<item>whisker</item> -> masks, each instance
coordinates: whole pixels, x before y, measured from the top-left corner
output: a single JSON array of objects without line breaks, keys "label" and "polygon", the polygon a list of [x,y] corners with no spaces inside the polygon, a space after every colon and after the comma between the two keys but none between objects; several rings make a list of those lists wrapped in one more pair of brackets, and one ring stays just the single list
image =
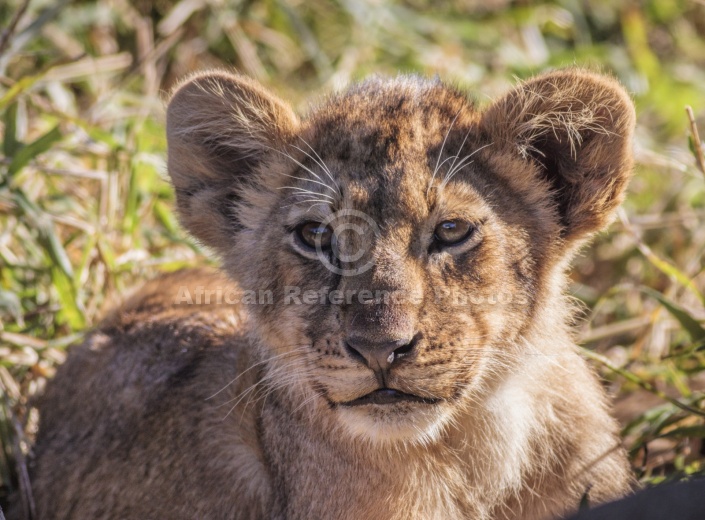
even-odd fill
[{"label": "whisker", "polygon": [[472,130],[472,127],[465,135],[463,140],[459,147],[454,159],[452,163],[451,164],[449,171],[453,171],[453,169],[459,156],[459,155],[463,148]]},{"label": "whisker", "polygon": [[299,191],[303,193],[309,194],[315,196],[320,196],[325,197],[332,201],[336,200],[332,196],[325,194],[316,192],[299,187],[293,186],[284,186],[282,187],[277,188],[280,189],[286,189]]},{"label": "whisker", "polygon": [[[318,159],[318,163],[336,187],[340,196],[342,193],[340,187],[333,176],[329,169],[321,157],[316,151],[303,137],[299,136],[299,137],[313,153],[316,157]],[[308,156],[313,160],[316,160],[301,149],[296,147]]]},{"label": "whisker", "polygon": [[[317,184],[322,186],[333,191],[337,196],[337,192],[325,183],[320,180],[320,177],[316,176],[319,180],[309,179],[293,175],[282,173],[282,175],[290,178],[299,180],[305,182],[309,182]],[[335,198],[329,195],[325,195],[332,198],[331,199],[335,200]]]},{"label": "whisker", "polygon": [[[323,181],[323,180],[319,175],[286,152],[274,147],[264,145],[264,147],[287,158],[302,168],[315,177],[316,181],[312,179],[305,179],[300,177],[292,176],[287,174],[283,174],[283,175],[294,178],[304,181],[308,181],[317,183],[332,191],[335,195],[339,195],[339,191],[337,191]],[[296,149],[301,149],[295,146],[294,146]],[[302,150],[303,153],[307,154]]]},{"label": "whisker", "polygon": [[[298,204],[301,204],[309,202],[313,202],[322,205],[326,206],[330,206],[330,202],[324,200],[314,199],[303,199],[305,200],[300,200],[296,202],[283,206],[283,208],[287,208]],[[313,208],[316,204],[312,204],[309,208],[309,210]]]},{"label": "whisker", "polygon": [[466,163],[466,161],[472,157],[477,153],[482,150],[492,145],[494,143],[490,143],[477,149],[470,154],[464,157],[454,170],[451,165],[451,168],[441,184],[441,188],[444,188],[454,175],[464,167],[472,163],[473,161]]},{"label": "whisker", "polygon": [[[299,151],[308,157],[316,164],[321,167],[321,168],[328,177],[331,177],[325,166],[321,166],[318,160],[317,160],[312,156],[304,150],[299,147],[295,145],[289,145],[291,146]],[[332,189],[328,184],[324,183],[325,186],[332,191],[337,194],[339,194],[339,187],[337,191]],[[322,182],[324,182],[322,178],[317,175],[316,177]],[[337,183],[336,186],[337,188]]]},{"label": "whisker", "polygon": [[317,392],[313,392],[315,393],[311,397],[306,399],[298,406],[292,411],[292,414],[296,413],[296,412],[315,399],[323,396],[323,393]]},{"label": "whisker", "polygon": [[241,377],[251,370],[255,368],[264,364],[283,357],[287,355],[291,355],[293,354],[309,348],[309,344],[304,344],[284,353],[273,356],[269,358],[256,363],[251,366],[239,374],[233,379],[229,382],[223,387],[212,395],[204,400],[209,400],[218,395],[225,390],[234,383]]},{"label": "whisker", "polygon": [[[233,398],[217,406],[219,408],[235,401],[235,402],[223,418],[224,421],[249,394],[251,398],[257,390],[262,389],[263,385],[267,390],[265,396],[270,394],[278,389],[287,387],[290,383],[299,380],[301,375],[299,372],[295,374],[289,374],[288,378],[283,379],[280,374],[272,375],[272,379],[275,379],[276,385],[270,390],[268,385],[264,380],[260,380],[251,385],[242,392]],[[244,412],[250,403],[249,398],[243,411]],[[263,397],[259,397],[255,402],[261,399]],[[291,370],[289,366],[286,371]]]},{"label": "whisker", "polygon": [[446,133],[442,143],[434,170],[429,185],[427,189],[427,197],[430,192],[432,185],[439,168],[439,164],[447,139],[453,127],[455,122],[460,115],[460,111],[458,111],[451,123]]}]

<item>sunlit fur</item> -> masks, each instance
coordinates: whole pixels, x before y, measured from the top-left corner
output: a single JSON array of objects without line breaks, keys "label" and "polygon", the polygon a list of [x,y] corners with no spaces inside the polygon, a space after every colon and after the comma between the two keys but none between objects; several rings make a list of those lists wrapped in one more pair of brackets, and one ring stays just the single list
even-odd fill
[{"label": "sunlit fur", "polygon": [[[616,80],[574,68],[534,77],[482,110],[467,95],[445,84],[416,77],[373,78],[318,103],[303,117],[251,79],[218,71],[196,75],[175,89],[168,108],[169,169],[183,226],[221,257],[225,275],[182,271],[154,281],[108,319],[70,357],[46,392],[36,450],[34,481],[41,518],[149,518],[533,519],[550,518],[576,509],[583,497],[598,503],[628,492],[632,478],[600,385],[578,352],[567,325],[573,311],[564,293],[565,273],[574,252],[595,232],[607,225],[623,197],[631,170],[632,103]],[[391,366],[385,386],[432,401],[350,407],[345,404],[380,388],[379,378],[344,347],[351,336],[417,338],[414,351]],[[335,245],[337,253],[362,256],[340,263],[300,247],[292,230],[305,221],[358,226],[359,233],[342,234]],[[226,287],[238,294],[272,294],[271,302],[238,305],[175,305],[181,288]],[[472,222],[477,231],[463,244],[439,251],[432,247],[434,227],[448,218]],[[355,295],[368,290],[399,296],[370,304],[369,299],[330,302],[332,291]],[[308,302],[286,299],[291,287],[323,295]]]}]

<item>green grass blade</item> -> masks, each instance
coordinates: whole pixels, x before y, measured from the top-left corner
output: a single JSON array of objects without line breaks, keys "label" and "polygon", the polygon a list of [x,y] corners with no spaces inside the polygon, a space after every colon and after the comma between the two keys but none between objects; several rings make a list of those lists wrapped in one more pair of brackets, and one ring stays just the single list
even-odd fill
[{"label": "green grass blade", "polygon": [[74,278],[72,266],[68,256],[60,240],[55,232],[53,224],[47,215],[27,198],[21,190],[15,189],[13,192],[13,199],[22,213],[39,235],[39,242],[48,255],[54,265],[58,266],[69,279]]},{"label": "green grass blade", "polygon": [[3,140],[3,152],[6,158],[13,157],[17,151],[22,145],[21,143],[17,141],[16,136],[17,112],[18,108],[16,103],[12,103],[4,113],[3,120],[5,127],[5,132]]},{"label": "green grass blade", "polygon": [[664,308],[678,321],[691,338],[692,342],[700,342],[705,340],[705,327],[688,312],[688,311],[659,292],[647,287],[640,287],[641,291],[659,301]]},{"label": "green grass blade", "polygon": [[43,78],[45,74],[44,73],[31,76],[25,76],[14,84],[0,99],[0,111],[4,110],[12,103],[24,92],[32,87],[37,82]]},{"label": "green grass blade", "polygon": [[63,137],[58,125],[34,141],[21,148],[13,158],[8,169],[8,174],[11,177],[24,167],[30,161],[42,153],[50,149],[55,142],[59,141]]},{"label": "green grass blade", "polygon": [[686,274],[681,271],[674,265],[660,258],[652,252],[650,251],[644,254],[652,265],[653,265],[663,273],[675,280],[688,289],[699,298],[699,299],[705,306],[705,297],[695,284]]},{"label": "green grass blade", "polygon": [[81,330],[86,327],[86,321],[77,299],[77,295],[71,279],[60,269],[54,267],[51,271],[53,285],[59,298],[61,304],[61,308],[59,315],[72,331]]}]

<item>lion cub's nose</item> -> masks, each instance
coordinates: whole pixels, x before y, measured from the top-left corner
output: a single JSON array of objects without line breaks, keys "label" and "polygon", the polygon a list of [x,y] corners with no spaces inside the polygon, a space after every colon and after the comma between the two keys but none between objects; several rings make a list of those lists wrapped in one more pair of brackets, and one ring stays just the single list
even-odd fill
[{"label": "lion cub's nose", "polygon": [[345,344],[348,352],[353,358],[363,363],[375,371],[387,371],[397,359],[412,353],[417,343],[417,336],[410,338],[405,338],[397,340],[390,340],[372,341],[366,338],[352,336],[348,338]]}]

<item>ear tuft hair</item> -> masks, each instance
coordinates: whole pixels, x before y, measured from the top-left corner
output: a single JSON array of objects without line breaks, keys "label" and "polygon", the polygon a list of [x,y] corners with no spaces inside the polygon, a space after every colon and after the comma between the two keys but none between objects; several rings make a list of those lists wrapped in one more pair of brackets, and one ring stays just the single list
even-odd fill
[{"label": "ear tuft hair", "polygon": [[500,150],[520,157],[538,166],[541,178],[551,184],[555,204],[561,219],[563,238],[568,242],[580,239],[606,226],[621,202],[632,171],[632,140],[635,118],[633,103],[621,85],[611,78],[580,69],[568,69],[540,75],[521,84],[487,109],[482,118],[481,128]]}]

